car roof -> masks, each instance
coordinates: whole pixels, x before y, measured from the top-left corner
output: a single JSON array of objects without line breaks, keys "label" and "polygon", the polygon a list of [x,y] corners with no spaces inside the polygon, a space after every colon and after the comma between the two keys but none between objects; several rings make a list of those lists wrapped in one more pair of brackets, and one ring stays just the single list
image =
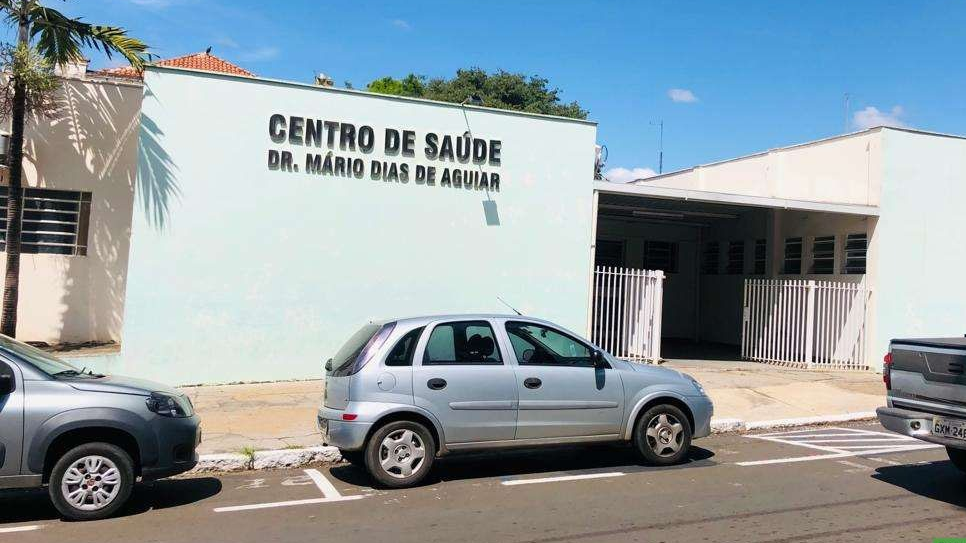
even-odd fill
[{"label": "car roof", "polygon": [[474,320],[498,318],[503,319],[523,320],[527,321],[543,323],[557,327],[561,326],[544,319],[523,315],[509,314],[473,313],[465,313],[461,314],[446,314],[417,316],[413,316],[391,319],[385,319],[373,322],[381,323],[396,322],[402,324],[418,325],[441,320]]}]

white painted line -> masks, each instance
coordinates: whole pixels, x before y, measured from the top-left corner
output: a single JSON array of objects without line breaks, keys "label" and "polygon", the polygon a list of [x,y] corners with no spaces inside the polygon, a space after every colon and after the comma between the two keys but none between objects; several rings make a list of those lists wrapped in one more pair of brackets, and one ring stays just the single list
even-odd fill
[{"label": "white painted line", "polygon": [[35,531],[40,529],[44,526],[38,525],[27,525],[29,526],[24,526],[5,528],[0,528],[0,533],[19,533],[24,532]]},{"label": "white painted line", "polygon": [[890,446],[880,445],[849,445],[840,447],[844,450],[873,449],[880,449],[884,448],[897,449],[904,449],[915,450],[925,448],[921,445],[900,445],[895,445]]},{"label": "white painted line", "polygon": [[335,502],[356,500],[364,498],[361,494],[356,496],[346,496],[335,498],[319,498],[311,499],[276,502],[214,508],[214,512],[220,513],[223,512],[231,512],[294,506],[301,505],[325,503]]},{"label": "white painted line", "polygon": [[622,472],[608,472],[606,473],[598,473],[590,474],[552,477],[503,481],[501,484],[505,486],[512,486],[530,484],[549,483],[554,482],[592,479],[618,477],[626,474]]},{"label": "white painted line", "polygon": [[304,505],[356,500],[364,498],[364,495],[343,496],[322,473],[315,469],[307,469],[303,472],[313,481],[324,497],[320,498],[275,502],[214,508],[214,512],[231,512]]},{"label": "white painted line", "polygon": [[919,441],[914,439],[907,439],[883,438],[871,437],[869,438],[843,439],[818,439],[803,441],[795,441],[794,444],[813,443],[855,443],[886,442]]},{"label": "white painted line", "polygon": [[333,485],[322,473],[315,469],[306,469],[304,471],[312,480],[326,498],[339,498],[343,496],[341,494]]},{"label": "white painted line", "polygon": [[837,462],[844,465],[849,466],[858,470],[863,471],[870,471],[873,469],[870,467],[856,462],[852,462],[847,460],[838,460]]},{"label": "white painted line", "polygon": [[873,450],[864,450],[799,457],[793,457],[736,463],[736,465],[743,466],[751,466],[790,463],[857,456],[873,455],[929,449],[941,447],[941,445],[923,444],[924,445],[892,447],[878,447]]}]

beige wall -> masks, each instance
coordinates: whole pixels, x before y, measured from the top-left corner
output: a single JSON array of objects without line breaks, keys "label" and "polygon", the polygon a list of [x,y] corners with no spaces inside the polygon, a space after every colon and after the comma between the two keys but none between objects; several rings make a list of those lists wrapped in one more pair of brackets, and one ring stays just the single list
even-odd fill
[{"label": "beige wall", "polygon": [[771,151],[747,157],[702,166],[636,182],[655,186],[817,202],[863,205],[878,205],[882,172],[882,129],[873,129],[850,135]]},{"label": "beige wall", "polygon": [[[137,159],[138,127],[142,90],[140,84],[64,79],[62,90],[62,108],[54,119],[29,121],[25,144],[25,182],[27,186],[93,192],[87,256],[22,255],[18,329],[17,337],[24,340],[49,342],[120,341],[124,304]],[[0,273],[4,272],[5,262],[0,260]]]}]

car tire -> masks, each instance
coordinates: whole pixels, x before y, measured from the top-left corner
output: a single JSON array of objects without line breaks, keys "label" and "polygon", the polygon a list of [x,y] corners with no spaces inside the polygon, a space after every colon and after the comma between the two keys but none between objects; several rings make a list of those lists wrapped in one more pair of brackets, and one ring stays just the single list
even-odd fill
[{"label": "car tire", "polygon": [[966,473],[966,450],[950,447],[946,447],[947,454],[952,464],[962,472]]},{"label": "car tire", "polygon": [[133,462],[129,454],[117,446],[106,443],[88,443],[71,449],[61,456],[54,465],[50,475],[48,491],[53,504],[60,514],[67,519],[83,521],[103,519],[112,516],[126,503],[131,494],[135,481]]},{"label": "car tire", "polygon": [[365,450],[361,451],[339,451],[342,459],[353,466],[358,467],[365,468]]},{"label": "car tire", "polygon": [[365,464],[369,473],[380,485],[390,488],[404,488],[416,485],[424,479],[429,472],[435,459],[436,447],[435,440],[430,432],[424,425],[410,421],[395,421],[382,426],[370,436],[365,449]]},{"label": "car tire", "polygon": [[692,437],[692,429],[687,416],[678,407],[668,404],[662,404],[651,407],[636,420],[633,436],[633,441],[638,453],[646,463],[653,465],[671,465],[681,462],[688,454]]}]

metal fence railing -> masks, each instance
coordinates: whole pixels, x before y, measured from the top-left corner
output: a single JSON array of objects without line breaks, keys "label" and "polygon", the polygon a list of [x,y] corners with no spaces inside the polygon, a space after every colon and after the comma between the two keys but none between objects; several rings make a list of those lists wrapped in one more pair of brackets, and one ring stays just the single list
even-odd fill
[{"label": "metal fence railing", "polygon": [[747,279],[744,284],[741,349],[742,358],[750,360],[805,368],[870,369],[867,351],[867,318],[871,293],[864,280],[858,283],[832,281]]},{"label": "metal fence railing", "polygon": [[660,360],[661,334],[661,321],[663,302],[663,271],[601,266],[597,266],[594,271],[592,312],[591,317],[591,339],[608,352],[621,359],[652,362]]}]

